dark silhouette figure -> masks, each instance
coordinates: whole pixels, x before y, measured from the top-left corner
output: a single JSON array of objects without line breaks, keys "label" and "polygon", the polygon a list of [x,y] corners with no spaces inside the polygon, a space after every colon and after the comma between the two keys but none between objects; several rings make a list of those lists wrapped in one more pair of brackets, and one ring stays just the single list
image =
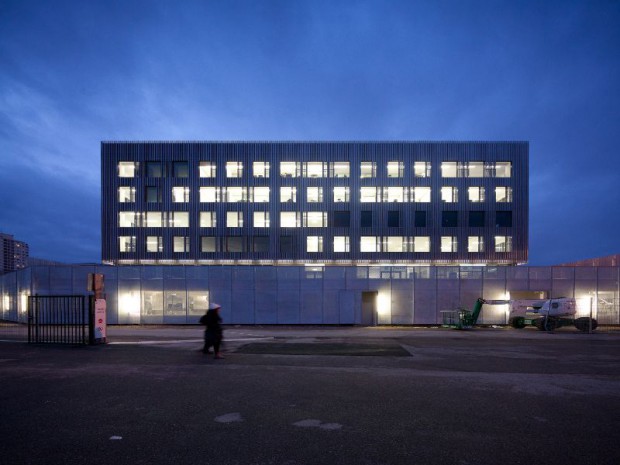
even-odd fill
[{"label": "dark silhouette figure", "polygon": [[220,353],[220,347],[223,336],[223,330],[221,326],[222,319],[219,314],[219,311],[221,307],[219,304],[211,303],[205,315],[201,316],[200,323],[205,325],[204,344],[203,353],[207,354],[211,352],[209,350],[212,346],[214,350],[214,359],[221,359],[225,358]]}]

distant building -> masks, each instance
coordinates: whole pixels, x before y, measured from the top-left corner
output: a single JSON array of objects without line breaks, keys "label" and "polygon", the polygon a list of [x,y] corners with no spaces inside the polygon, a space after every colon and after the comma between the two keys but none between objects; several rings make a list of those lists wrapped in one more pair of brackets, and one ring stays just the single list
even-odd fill
[{"label": "distant building", "polygon": [[0,233],[0,273],[7,273],[28,267],[29,248],[28,244],[24,242],[15,240],[13,236],[5,233]]},{"label": "distant building", "polygon": [[104,264],[129,265],[325,265],[466,265],[471,264],[514,265],[528,262],[528,142],[103,142],[102,147],[102,257]]},{"label": "distant building", "polygon": [[596,267],[616,267],[620,266],[620,254],[617,254],[608,256],[582,260],[574,262],[563,264],[557,266],[566,266],[575,267],[579,266]]}]

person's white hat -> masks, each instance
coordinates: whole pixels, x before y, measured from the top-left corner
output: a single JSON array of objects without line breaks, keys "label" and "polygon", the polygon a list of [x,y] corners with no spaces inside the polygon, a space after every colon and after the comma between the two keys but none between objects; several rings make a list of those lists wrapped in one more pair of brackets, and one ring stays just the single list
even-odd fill
[{"label": "person's white hat", "polygon": [[222,307],[219,304],[215,303],[211,303],[208,308],[210,310],[212,310],[217,309]]}]

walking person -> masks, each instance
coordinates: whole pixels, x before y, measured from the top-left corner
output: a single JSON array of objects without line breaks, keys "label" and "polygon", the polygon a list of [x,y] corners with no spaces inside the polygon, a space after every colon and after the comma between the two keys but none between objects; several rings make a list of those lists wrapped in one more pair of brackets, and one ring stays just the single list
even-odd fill
[{"label": "walking person", "polygon": [[220,347],[223,336],[223,330],[221,326],[222,320],[219,313],[221,306],[215,303],[211,303],[205,315],[201,316],[200,323],[205,325],[204,344],[203,353],[208,354],[211,346],[214,348],[214,359],[221,359],[225,358],[220,353]]}]

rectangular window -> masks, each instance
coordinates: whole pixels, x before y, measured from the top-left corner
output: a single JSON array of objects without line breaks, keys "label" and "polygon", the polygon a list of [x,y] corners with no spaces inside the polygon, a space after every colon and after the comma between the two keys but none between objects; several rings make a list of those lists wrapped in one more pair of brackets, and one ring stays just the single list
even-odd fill
[{"label": "rectangular window", "polygon": [[431,176],[431,163],[426,161],[415,161],[414,164],[414,176],[417,178],[427,178]]},{"label": "rectangular window", "polygon": [[484,202],[485,198],[485,191],[484,187],[468,187],[468,198],[470,202],[476,202],[474,203]]},{"label": "rectangular window", "polygon": [[180,161],[178,162],[173,162],[173,168],[174,178],[188,178],[189,176],[189,172],[188,163],[185,161]]},{"label": "rectangular window", "polygon": [[269,236],[253,236],[252,242],[253,252],[258,253],[270,252],[269,251]]},{"label": "rectangular window", "polygon": [[442,202],[447,203],[454,203],[458,202],[458,188],[453,186],[444,186],[442,187],[441,188],[441,196]]},{"label": "rectangular window", "polygon": [[360,226],[363,227],[372,227],[373,219],[373,212],[371,211],[361,211],[361,214],[360,219],[361,217]]},{"label": "rectangular window", "polygon": [[189,202],[189,187],[173,187],[172,190],[172,202],[175,203],[185,203]]},{"label": "rectangular window", "polygon": [[442,236],[441,239],[441,249],[440,247],[441,252],[457,252],[457,248],[458,244],[457,237],[453,236]]},{"label": "rectangular window", "polygon": [[243,163],[235,161],[228,161],[225,166],[226,172],[226,178],[241,178],[243,175]]},{"label": "rectangular window", "polygon": [[360,252],[380,252],[380,237],[374,236],[361,236],[360,241]]},{"label": "rectangular window", "polygon": [[119,252],[124,253],[136,252],[136,236],[119,236]]},{"label": "rectangular window", "polygon": [[296,201],[296,192],[297,188],[295,187],[281,187],[280,190],[280,201],[283,203],[295,203]]},{"label": "rectangular window", "polygon": [[291,236],[280,236],[280,253],[283,254],[292,254],[294,249],[293,242],[293,237]]},{"label": "rectangular window", "polygon": [[510,178],[511,176],[511,171],[512,163],[510,162],[496,162],[495,167],[495,176],[499,178]]},{"label": "rectangular window", "polygon": [[416,252],[425,253],[430,252],[430,237],[428,236],[415,236],[413,242],[413,251]]},{"label": "rectangular window", "polygon": [[333,226],[336,227],[346,227],[346,228],[350,227],[350,211],[334,211],[333,214]]},{"label": "rectangular window", "polygon": [[427,212],[425,211],[417,211],[415,212],[414,223],[414,227],[419,228],[423,228],[427,226]]},{"label": "rectangular window", "polygon": [[136,174],[138,164],[135,162],[120,161],[118,165],[118,176],[121,178],[134,178]]},{"label": "rectangular window", "polygon": [[247,187],[223,187],[224,192],[223,193],[227,202],[235,203],[238,202],[247,202]]},{"label": "rectangular window", "polygon": [[189,213],[187,212],[173,211],[175,212],[170,212],[170,227],[189,227]]},{"label": "rectangular window", "polygon": [[269,213],[270,212],[264,211],[254,211],[253,214],[253,226],[256,228],[267,228],[270,226]]},{"label": "rectangular window", "polygon": [[212,203],[219,202],[219,189],[216,187],[203,187],[205,186],[199,188],[199,198],[201,203]]},{"label": "rectangular window", "polygon": [[270,163],[262,161],[254,161],[252,166],[253,170],[253,176],[256,178],[270,178]]},{"label": "rectangular window", "polygon": [[458,227],[458,212],[456,211],[443,211],[442,214],[442,227]]},{"label": "rectangular window", "polygon": [[496,187],[495,190],[496,202],[499,203],[508,203],[512,202],[512,188],[510,187]]},{"label": "rectangular window", "polygon": [[303,212],[303,227],[327,227],[327,212]]},{"label": "rectangular window", "polygon": [[219,251],[218,242],[218,238],[214,236],[202,236],[201,239],[201,251],[204,252],[217,252]]},{"label": "rectangular window", "polygon": [[470,211],[469,214],[469,224],[468,222],[469,227],[484,227],[485,225],[485,212],[483,211]]},{"label": "rectangular window", "polygon": [[245,251],[245,238],[240,236],[230,236],[225,238],[226,242],[226,252],[236,253]]},{"label": "rectangular window", "polygon": [[149,178],[162,178],[164,173],[163,174],[162,163],[158,161],[147,161],[146,164],[146,176]]},{"label": "rectangular window", "polygon": [[322,162],[305,162],[303,165],[303,173],[304,177],[313,178],[322,178],[327,174],[323,171],[326,169],[326,165]]},{"label": "rectangular window", "polygon": [[388,211],[387,218],[387,223],[388,227],[400,227],[400,211]]},{"label": "rectangular window", "polygon": [[216,163],[209,161],[199,161],[199,178],[216,178]]},{"label": "rectangular window", "polygon": [[372,178],[376,177],[376,162],[361,162],[360,167],[360,178]]},{"label": "rectangular window", "polygon": [[512,252],[512,237],[510,236],[495,236],[495,252]]},{"label": "rectangular window", "polygon": [[498,227],[512,227],[512,211],[497,211],[496,214],[496,221],[495,226]]},{"label": "rectangular window", "polygon": [[307,202],[310,203],[314,203],[323,202],[323,188],[321,187],[307,187]]},{"label": "rectangular window", "polygon": [[306,251],[309,253],[318,253],[323,252],[323,237],[321,236],[308,236],[307,239],[307,244]]},{"label": "rectangular window", "polygon": [[350,252],[350,238],[347,236],[334,236],[333,249],[334,252]]},{"label": "rectangular window", "polygon": [[146,226],[151,228],[155,227],[160,228],[158,227],[163,227],[164,223],[163,213],[160,211],[150,211],[146,213]]},{"label": "rectangular window", "polygon": [[407,243],[404,237],[396,236],[389,236],[384,238],[385,243],[383,250],[387,252],[400,253],[407,252],[407,246],[406,248]]},{"label": "rectangular window", "polygon": [[361,193],[360,200],[363,203],[372,203],[377,202],[377,192],[379,191],[380,193],[380,188],[374,187],[375,186],[371,187],[361,187],[360,192]]},{"label": "rectangular window", "polygon": [[417,203],[431,203],[431,187],[414,187],[413,190],[413,201]]},{"label": "rectangular window", "polygon": [[131,203],[135,202],[135,191],[136,191],[135,187],[119,187],[118,194],[118,202],[121,203]]},{"label": "rectangular window", "polygon": [[337,178],[350,178],[350,163],[347,161],[340,161],[338,162],[332,162],[331,165],[332,177]]},{"label": "rectangular window", "polygon": [[119,227],[135,227],[139,226],[138,220],[139,216],[136,212],[119,212]]},{"label": "rectangular window", "polygon": [[391,186],[389,187],[384,187],[383,189],[384,197],[384,201],[392,203],[392,202],[401,203],[405,201],[405,190],[403,187]]},{"label": "rectangular window", "polygon": [[280,173],[281,177],[291,177],[295,178],[300,176],[300,162],[292,162],[284,161],[280,163]]},{"label": "rectangular window", "polygon": [[299,212],[280,212],[280,227],[285,227],[294,228],[300,226],[300,217]]},{"label": "rectangular window", "polygon": [[472,161],[474,162],[468,162],[467,167],[467,173],[469,178],[480,178],[484,177],[484,163],[482,162]]},{"label": "rectangular window", "polygon": [[473,253],[484,252],[484,238],[481,236],[469,236],[468,239],[468,251],[469,253]]},{"label": "rectangular window", "polygon": [[183,236],[174,236],[173,239],[173,252],[176,253],[182,253],[189,252],[189,245],[190,245],[189,241],[189,237]]},{"label": "rectangular window", "polygon": [[400,161],[391,161],[387,163],[387,176],[390,178],[402,178],[404,175],[404,162]]},{"label": "rectangular window", "polygon": [[163,240],[162,236],[146,236],[146,251],[153,253],[159,253],[163,252]]},{"label": "rectangular window", "polygon": [[253,187],[251,193],[252,191],[252,201],[256,203],[269,203],[270,187]]},{"label": "rectangular window", "polygon": [[162,200],[161,190],[159,187],[155,186],[146,186],[146,202],[149,203],[160,203]]},{"label": "rectangular window", "polygon": [[243,225],[243,216],[242,212],[238,211],[230,211],[226,212],[226,226],[229,228],[233,228],[242,227]]},{"label": "rectangular window", "polygon": [[204,211],[200,212],[200,227],[203,228],[211,228],[216,227],[216,212],[212,211]]},{"label": "rectangular window", "polygon": [[350,200],[350,189],[347,185],[346,187],[334,187],[333,190],[333,196],[334,202],[349,202]]},{"label": "rectangular window", "polygon": [[444,178],[456,178],[458,174],[457,167],[457,162],[442,162],[441,165],[441,177]]}]

